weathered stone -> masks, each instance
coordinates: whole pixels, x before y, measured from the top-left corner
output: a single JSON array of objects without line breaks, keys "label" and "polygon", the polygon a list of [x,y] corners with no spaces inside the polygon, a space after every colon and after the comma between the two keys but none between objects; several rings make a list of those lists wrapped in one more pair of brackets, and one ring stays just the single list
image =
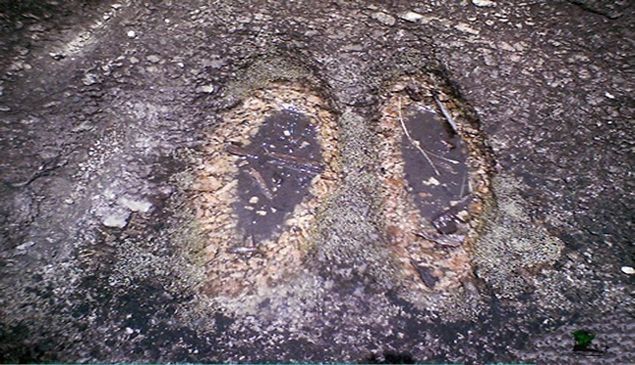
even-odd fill
[{"label": "weathered stone", "polygon": [[122,206],[127,208],[132,211],[145,213],[149,211],[153,204],[144,199],[133,199],[125,197],[118,198],[118,203]]},{"label": "weathered stone", "polygon": [[424,16],[420,14],[412,11],[407,11],[409,12],[402,13],[399,17],[404,20],[410,22],[416,22],[420,21],[423,17]]},{"label": "weathered stone", "polygon": [[15,249],[20,251],[25,250],[35,245],[35,242],[31,241],[28,241],[24,243],[19,245],[20,246],[15,247]]},{"label": "weathered stone", "polygon": [[472,0],[472,2],[475,6],[480,7],[492,7],[496,6],[496,3],[494,1],[486,0]]},{"label": "weathered stone", "polygon": [[87,86],[89,86],[97,83],[98,81],[98,77],[95,75],[91,73],[86,73],[82,79],[82,83]]},{"label": "weathered stone", "polygon": [[109,214],[103,217],[102,224],[107,227],[114,228],[124,228],[127,224],[131,213],[127,210],[122,209],[118,209],[113,211]]},{"label": "weathered stone", "polygon": [[392,26],[396,23],[396,19],[392,16],[388,14],[381,12],[377,12],[372,14],[372,18],[383,24],[387,26]]},{"label": "weathered stone", "polygon": [[474,35],[478,35],[480,33],[478,29],[473,28],[469,25],[465,23],[460,23],[456,25],[455,28],[456,29],[462,32],[467,33]]},{"label": "weathered stone", "polygon": [[199,86],[194,90],[198,93],[206,93],[210,94],[214,92],[215,88],[214,85],[210,84],[206,85]]},{"label": "weathered stone", "polygon": [[433,274],[432,269],[423,265],[415,263],[413,263],[413,265],[418,273],[420,278],[425,285],[430,288],[433,289],[438,281],[438,278]]},{"label": "weathered stone", "polygon": [[152,63],[159,63],[161,59],[158,55],[150,55],[146,57],[147,60]]}]

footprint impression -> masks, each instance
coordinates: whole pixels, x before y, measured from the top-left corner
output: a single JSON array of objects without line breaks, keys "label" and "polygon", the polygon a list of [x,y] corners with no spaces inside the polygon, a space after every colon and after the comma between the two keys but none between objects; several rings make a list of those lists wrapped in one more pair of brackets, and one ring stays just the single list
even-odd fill
[{"label": "footprint impression", "polygon": [[198,220],[205,234],[206,246],[204,250],[206,277],[203,292],[210,295],[231,297],[262,292],[293,276],[300,268],[306,253],[310,250],[312,230],[320,204],[334,189],[339,173],[336,125],[323,100],[306,88],[295,85],[278,84],[254,92],[239,105],[225,115],[223,124],[211,132],[205,152],[205,166],[197,179],[196,188],[200,192],[195,199]]},{"label": "footprint impression", "polygon": [[383,137],[379,151],[381,162],[380,174],[383,181],[383,212],[386,235],[404,276],[408,287],[414,287],[427,292],[433,291],[437,292],[460,286],[465,278],[471,275],[470,245],[473,240],[485,199],[489,193],[488,162],[479,133],[459,109],[457,104],[449,95],[434,87],[433,83],[426,80],[406,80],[395,85],[383,110],[378,132]]}]

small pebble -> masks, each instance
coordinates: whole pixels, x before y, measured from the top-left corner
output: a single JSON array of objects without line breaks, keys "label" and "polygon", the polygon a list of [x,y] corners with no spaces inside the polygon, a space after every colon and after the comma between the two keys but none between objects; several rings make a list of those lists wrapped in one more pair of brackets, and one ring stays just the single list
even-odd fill
[{"label": "small pebble", "polygon": [[388,14],[381,12],[377,12],[373,14],[372,13],[372,18],[379,22],[379,23],[383,24],[387,26],[392,26],[396,23],[396,19],[392,16]]},{"label": "small pebble", "polygon": [[626,274],[631,275],[635,274],[635,269],[633,267],[629,266],[622,266],[621,269],[622,272]]},{"label": "small pebble", "polygon": [[96,75],[90,73],[86,73],[82,79],[82,83],[87,86],[89,86],[97,83],[98,81],[98,79]]},{"label": "small pebble", "polygon": [[479,30],[471,27],[468,24],[464,23],[458,23],[458,24],[454,26],[454,28],[462,32],[467,33],[474,35],[478,35],[479,34]]},{"label": "small pebble", "polygon": [[213,93],[215,89],[214,85],[210,84],[206,85],[203,85],[196,88],[195,91],[198,93],[209,93],[207,94]]},{"label": "small pebble", "polygon": [[432,225],[436,228],[439,233],[446,235],[455,233],[459,229],[455,221],[451,215],[446,214],[442,214],[442,215],[438,217],[432,221]]},{"label": "small pebble", "polygon": [[412,11],[408,11],[400,15],[400,18],[406,21],[411,22],[415,22],[420,21],[423,17],[424,16],[420,14]]},{"label": "small pebble", "polygon": [[486,0],[472,0],[472,2],[475,6],[480,7],[492,7],[496,6],[496,3],[494,1]]},{"label": "small pebble", "polygon": [[440,183],[436,178],[432,177],[431,177],[427,180],[423,181],[423,184],[426,185],[430,186],[431,185],[436,186],[440,185]]},{"label": "small pebble", "polygon": [[130,30],[127,32],[127,36],[130,38],[135,38],[136,36],[136,32],[132,30]]},{"label": "small pebble", "polygon": [[161,59],[160,58],[158,55],[150,55],[146,57],[147,60],[152,63],[156,63],[160,62]]},{"label": "small pebble", "polygon": [[114,228],[123,228],[127,225],[130,214],[128,211],[116,211],[103,218],[102,223],[104,226]]},{"label": "small pebble", "polygon": [[132,211],[137,212],[147,213],[152,207],[152,203],[151,203],[144,199],[133,199],[125,197],[118,198],[118,203],[123,206]]},{"label": "small pebble", "polygon": [[64,53],[60,52],[52,52],[48,54],[50,55],[49,56],[56,60],[60,60],[66,57],[66,55]]},{"label": "small pebble", "polygon": [[255,204],[258,203],[259,199],[257,196],[253,196],[249,199],[249,203],[251,204]]},{"label": "small pebble", "polygon": [[216,69],[220,68],[226,64],[224,60],[220,59],[211,59],[209,60],[204,60],[203,62],[203,66],[206,67],[210,67]]},{"label": "small pebble", "polygon": [[30,247],[36,244],[32,241],[29,241],[15,247],[16,250],[25,250]]}]

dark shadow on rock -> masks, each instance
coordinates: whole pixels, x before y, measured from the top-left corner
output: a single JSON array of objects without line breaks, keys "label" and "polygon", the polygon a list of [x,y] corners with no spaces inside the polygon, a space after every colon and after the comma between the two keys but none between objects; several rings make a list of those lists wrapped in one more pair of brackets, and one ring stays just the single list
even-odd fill
[{"label": "dark shadow on rock", "polygon": [[416,362],[413,358],[409,353],[400,353],[388,351],[383,353],[383,356],[378,357],[377,355],[373,354],[367,358],[363,360],[363,363],[372,364],[415,364]]},{"label": "dark shadow on rock", "polygon": [[624,15],[624,10],[629,6],[628,1],[612,1],[590,0],[569,0],[569,2],[576,5],[589,12],[604,16],[610,19],[616,19]]}]

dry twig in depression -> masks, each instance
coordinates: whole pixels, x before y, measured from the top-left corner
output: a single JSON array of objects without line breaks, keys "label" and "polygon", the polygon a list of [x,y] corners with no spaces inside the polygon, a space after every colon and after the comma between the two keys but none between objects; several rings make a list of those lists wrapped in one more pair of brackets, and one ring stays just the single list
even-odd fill
[{"label": "dry twig in depression", "polygon": [[426,152],[421,147],[419,143],[412,138],[403,120],[401,108],[401,96],[398,99],[398,116],[403,130],[406,136],[410,142],[415,148],[421,152],[421,153],[426,159],[430,165],[437,176],[440,176],[440,174],[436,167]]},{"label": "dry twig in depression", "polygon": [[458,130],[457,126],[452,117],[450,113],[444,105],[437,96],[438,95],[434,94],[433,97],[434,100],[437,105],[446,119],[448,123],[452,128],[454,132],[458,134]]}]

